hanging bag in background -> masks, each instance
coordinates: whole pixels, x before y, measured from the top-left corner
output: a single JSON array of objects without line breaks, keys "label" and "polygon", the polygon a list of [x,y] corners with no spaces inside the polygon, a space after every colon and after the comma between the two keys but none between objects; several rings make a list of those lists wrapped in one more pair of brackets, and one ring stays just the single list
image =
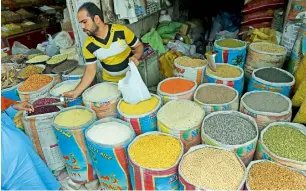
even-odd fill
[{"label": "hanging bag in background", "polygon": [[121,91],[123,98],[124,101],[130,104],[136,104],[140,102],[151,98],[151,95],[148,89],[142,79],[136,65],[132,62],[129,63],[130,70],[127,72],[126,77],[119,81],[118,85],[118,89]]}]

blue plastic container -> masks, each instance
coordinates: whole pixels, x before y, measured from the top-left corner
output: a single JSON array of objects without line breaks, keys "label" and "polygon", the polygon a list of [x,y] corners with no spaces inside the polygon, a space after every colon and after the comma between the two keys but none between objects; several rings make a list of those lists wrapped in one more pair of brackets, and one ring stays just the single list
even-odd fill
[{"label": "blue plastic container", "polygon": [[63,127],[58,125],[53,122],[53,126],[58,139],[58,143],[59,147],[64,159],[66,168],[69,176],[73,181],[79,184],[83,184],[97,179],[96,173],[93,168],[91,159],[89,155],[86,143],[85,134],[86,129],[95,122],[96,118],[95,113],[91,109],[81,106],[75,106],[73,107],[65,108],[56,115],[54,119],[60,114],[69,110],[78,109],[82,109],[90,111],[92,114],[92,119],[85,124],[81,126],[73,127]]},{"label": "blue plastic container", "polygon": [[218,52],[215,58],[216,63],[227,63],[233,65],[238,66],[241,68],[243,68],[245,63],[246,57],[246,48],[247,46],[246,42],[240,40],[234,39],[230,39],[241,43],[242,45],[241,47],[233,48],[219,46],[217,43],[225,39],[219,39],[221,40],[216,40],[214,43],[214,50]]},{"label": "blue plastic container", "polygon": [[[109,190],[130,190],[132,189],[130,180],[130,176],[128,167],[127,152],[127,148],[132,141],[135,137],[135,133],[133,129],[130,124],[121,120],[112,117],[108,117],[100,120],[94,123],[91,127],[87,129],[85,134],[86,136],[87,145],[89,150],[91,159],[92,159],[94,168],[98,176],[102,189]],[[117,122],[122,124],[126,126],[130,130],[131,134],[127,139],[120,143],[114,145],[108,144],[102,144],[95,141],[90,138],[88,133],[93,126],[103,123],[107,123],[108,122]]]}]

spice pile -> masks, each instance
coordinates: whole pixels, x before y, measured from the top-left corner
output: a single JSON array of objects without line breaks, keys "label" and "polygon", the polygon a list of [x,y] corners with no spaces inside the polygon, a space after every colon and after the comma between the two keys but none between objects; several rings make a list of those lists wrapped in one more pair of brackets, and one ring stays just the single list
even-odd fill
[{"label": "spice pile", "polygon": [[241,75],[241,71],[238,69],[230,65],[216,65],[216,72],[212,71],[208,66],[207,71],[207,72],[212,75],[224,78],[232,78],[239,77]]},{"label": "spice pile", "polygon": [[53,78],[49,76],[45,75],[36,74],[32,75],[19,87],[19,91],[24,92],[29,92],[36,91],[40,89],[45,86],[51,82],[52,82]]},{"label": "spice pile", "polygon": [[57,64],[58,64],[64,61],[68,58],[68,55],[66,54],[62,54],[64,55],[56,55],[51,58],[51,59],[46,62],[46,63],[50,65]]},{"label": "spice pile", "polygon": [[129,104],[122,100],[119,106],[120,111],[127,115],[138,115],[145,114],[154,110],[158,105],[159,104],[159,100],[156,96],[152,96],[150,99],[140,102],[136,104]]},{"label": "spice pile", "polygon": [[236,48],[244,46],[245,45],[241,42],[233,39],[222,39],[224,40],[220,40],[215,43],[221,47],[232,48]]},{"label": "spice pile", "polygon": [[151,168],[158,169],[169,168],[175,164],[178,160],[182,151],[182,147],[178,139],[174,138],[174,137],[161,134],[148,134],[150,135],[143,136],[134,141],[130,146],[128,152],[131,159],[137,164],[146,168]]},{"label": "spice pile", "polygon": [[74,69],[71,73],[68,74],[70,75],[83,75],[85,72],[85,67],[79,66],[78,67]]},{"label": "spice pile", "polygon": [[279,156],[285,158],[306,162],[306,135],[301,132],[300,131],[289,126],[280,126],[276,125],[278,126],[273,126],[271,127],[264,133],[263,140],[264,143],[270,151]]},{"label": "spice pile", "polygon": [[217,190],[238,190],[241,183],[244,177],[245,171],[234,152],[219,149],[211,148],[203,148],[191,152],[184,156],[181,161],[180,168],[180,174],[185,180],[191,184],[199,187],[204,189]]},{"label": "spice pile", "polygon": [[99,102],[104,101],[113,97],[121,94],[119,90],[118,91],[118,87],[116,84],[106,83],[100,83],[91,88],[85,92],[84,91],[83,98],[84,100],[92,102]]},{"label": "spice pile", "polygon": [[85,109],[70,109],[72,110],[68,110],[61,113],[55,117],[54,122],[56,125],[65,127],[69,128],[78,127],[84,125],[90,121],[93,117],[93,114],[89,111]]},{"label": "spice pile", "polygon": [[1,88],[9,88],[16,85],[21,81],[16,78],[17,74],[17,70],[13,69],[11,69],[1,74]]},{"label": "spice pile", "polygon": [[123,142],[128,140],[132,135],[133,134],[131,128],[121,123],[117,122],[105,122],[107,123],[102,123],[95,125],[88,130],[87,134],[89,138],[95,142],[102,144],[113,145],[123,143]]},{"label": "spice pile", "polygon": [[233,114],[216,114],[206,119],[203,125],[203,129],[205,133],[213,139],[224,144],[232,145],[243,144],[253,139],[257,136],[256,128],[255,127],[251,122],[244,118],[240,116]]},{"label": "spice pile", "polygon": [[195,82],[186,79],[178,78],[175,78],[164,81],[160,86],[160,90],[165,93],[171,94],[175,94],[185,92],[190,90],[195,86]]},{"label": "spice pile", "polygon": [[232,89],[228,87],[213,85],[207,85],[209,86],[204,86],[198,89],[197,93],[196,94],[196,99],[201,102],[207,104],[221,104],[228,103],[233,100],[236,96],[237,95],[235,91]]},{"label": "spice pile", "polygon": [[177,64],[178,64],[185,67],[191,67],[193,68],[205,66],[207,63],[207,61],[205,60],[199,59],[195,59],[187,57],[182,57],[178,59],[177,60]]},{"label": "spice pile", "polygon": [[289,109],[289,104],[288,100],[281,96],[272,92],[255,92],[247,95],[243,98],[243,102],[250,108],[256,111],[278,113],[286,111]]},{"label": "spice pile", "polygon": [[[33,103],[34,109],[35,107],[34,112],[28,114],[28,116],[43,114],[55,112],[57,112],[61,110],[56,106],[43,106],[48,104],[60,102],[60,100],[56,98],[42,98],[38,100],[37,100]],[[37,107],[40,106],[42,107]]]},{"label": "spice pile", "polygon": [[287,74],[286,73],[279,70],[275,68],[263,68],[265,69],[261,69],[255,72],[255,76],[261,79],[269,82],[278,83],[288,83],[293,81],[293,78],[291,77]]},{"label": "spice pile", "polygon": [[260,43],[256,44],[252,44],[251,47],[256,50],[259,51],[265,52],[268,53],[283,53],[287,50],[286,49],[285,47],[282,47],[278,45],[270,43]]},{"label": "spice pile", "polygon": [[266,162],[260,162],[252,165],[252,166],[249,171],[247,179],[248,183],[249,186],[251,190],[306,190],[306,178],[302,174],[285,167],[269,161],[264,161]]},{"label": "spice pile", "polygon": [[27,63],[34,63],[32,64],[36,63],[39,63],[47,61],[50,57],[46,55],[40,55],[36,56],[33,58],[27,61]]},{"label": "spice pile", "polygon": [[43,72],[44,68],[38,66],[30,65],[28,66],[22,70],[21,71],[18,75],[18,78],[22,78],[23,79],[27,78],[32,75],[37,74],[39,74]]},{"label": "spice pile", "polygon": [[64,73],[68,71],[70,71],[77,67],[78,63],[78,61],[74,60],[68,60],[64,62],[58,66],[52,69],[52,72],[55,73]]},{"label": "spice pile", "polygon": [[159,111],[156,118],[166,126],[170,128],[181,129],[192,128],[197,125],[203,120],[205,113],[203,109],[198,105],[196,103],[189,100],[174,100],[161,107],[163,108]]}]

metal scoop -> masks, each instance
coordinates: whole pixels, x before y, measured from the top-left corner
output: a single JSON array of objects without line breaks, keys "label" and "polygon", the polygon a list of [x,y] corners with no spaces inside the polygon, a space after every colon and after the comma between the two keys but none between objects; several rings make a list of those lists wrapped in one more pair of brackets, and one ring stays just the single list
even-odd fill
[{"label": "metal scoop", "polygon": [[209,68],[213,71],[216,72],[216,68],[215,57],[216,56],[218,52],[216,51],[209,51],[205,53],[205,55],[207,59]]}]

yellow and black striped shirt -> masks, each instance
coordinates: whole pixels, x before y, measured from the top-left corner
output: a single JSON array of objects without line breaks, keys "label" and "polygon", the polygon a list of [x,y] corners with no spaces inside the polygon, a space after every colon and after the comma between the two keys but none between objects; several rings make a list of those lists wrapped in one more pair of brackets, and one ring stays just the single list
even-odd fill
[{"label": "yellow and black striped shirt", "polygon": [[133,47],[137,44],[139,40],[132,31],[123,25],[116,24],[112,24],[108,26],[109,30],[105,39],[93,36],[88,36],[84,42],[83,51],[84,56],[87,64],[95,64],[98,58],[102,64],[103,70],[103,79],[107,81],[117,82],[124,77],[128,69],[128,65],[129,59],[132,55],[132,51],[131,47]]}]

